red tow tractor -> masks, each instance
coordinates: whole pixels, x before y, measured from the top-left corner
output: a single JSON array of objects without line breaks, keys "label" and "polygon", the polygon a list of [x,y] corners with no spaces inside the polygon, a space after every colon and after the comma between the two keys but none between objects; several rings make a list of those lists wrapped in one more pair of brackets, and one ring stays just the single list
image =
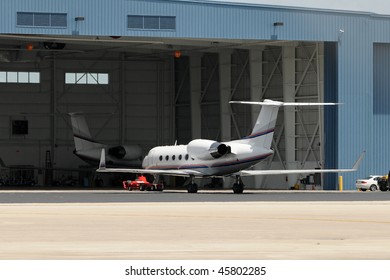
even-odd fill
[{"label": "red tow tractor", "polygon": [[160,183],[158,184],[148,182],[145,176],[141,175],[136,178],[138,179],[132,181],[130,180],[126,180],[122,182],[123,186],[124,189],[130,191],[139,189],[141,191],[163,191],[163,184]]}]

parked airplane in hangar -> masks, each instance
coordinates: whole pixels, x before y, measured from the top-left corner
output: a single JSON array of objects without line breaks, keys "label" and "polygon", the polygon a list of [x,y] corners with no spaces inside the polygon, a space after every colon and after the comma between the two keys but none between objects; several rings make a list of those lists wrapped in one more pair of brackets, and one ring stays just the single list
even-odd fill
[{"label": "parked airplane in hangar", "polygon": [[107,165],[113,166],[130,167],[140,167],[141,165],[142,151],[140,145],[107,145],[96,141],[92,139],[88,125],[84,116],[82,113],[69,113],[71,120],[75,147],[74,154],[86,162],[96,166],[99,164],[100,154],[102,149],[107,150]]},{"label": "parked airplane in hangar", "polygon": [[106,168],[106,157],[105,150],[102,149],[100,162],[98,172],[142,173],[146,174],[191,177],[191,182],[187,187],[189,193],[196,193],[198,189],[198,185],[194,182],[194,178],[232,176],[236,178],[233,188],[233,193],[242,193],[244,189],[244,185],[240,177],[244,176],[294,174],[309,173],[348,172],[352,172],[357,170],[364,156],[364,151],[351,169],[321,169],[277,170],[247,170],[249,168],[271,156],[275,152],[271,149],[271,145],[279,109],[282,106],[307,106],[330,105],[337,105],[337,103],[289,103],[270,100],[265,100],[262,102],[231,101],[230,103],[261,105],[262,106],[255,125],[250,135],[239,140],[235,140],[227,142],[219,142],[211,140],[201,139],[197,139],[193,140],[186,145],[160,146],[151,149],[143,161],[143,169],[111,168]]}]

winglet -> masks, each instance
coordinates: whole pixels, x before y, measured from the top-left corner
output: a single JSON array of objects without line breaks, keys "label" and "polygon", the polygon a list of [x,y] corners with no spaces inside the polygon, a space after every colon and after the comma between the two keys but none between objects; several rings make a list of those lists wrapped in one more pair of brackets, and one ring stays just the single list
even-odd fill
[{"label": "winglet", "polygon": [[101,152],[101,154],[99,166],[98,170],[102,170],[106,168],[105,152],[105,151],[104,147]]},{"label": "winglet", "polygon": [[366,151],[363,151],[358,159],[353,166],[352,169],[355,171],[358,169],[365,155]]}]

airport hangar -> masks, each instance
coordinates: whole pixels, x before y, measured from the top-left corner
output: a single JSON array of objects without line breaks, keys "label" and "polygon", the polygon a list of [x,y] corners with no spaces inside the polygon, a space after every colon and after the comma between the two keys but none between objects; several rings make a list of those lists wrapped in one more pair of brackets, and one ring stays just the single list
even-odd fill
[{"label": "airport hangar", "polygon": [[[276,155],[258,167],[263,168],[311,168],[318,167],[339,168],[350,167],[364,149],[368,152],[358,173],[343,174],[345,189],[354,189],[354,179],[371,173],[386,174],[389,168],[390,149],[388,142],[390,71],[390,20],[388,16],[369,13],[205,1],[102,0],[22,1],[6,0],[0,2],[0,142],[0,157],[6,165],[30,165],[44,170],[49,165],[58,168],[73,168],[85,164],[72,153],[74,146],[68,112],[84,112],[93,135],[97,141],[115,144],[140,144],[145,152],[155,145],[184,144],[194,138],[203,138],[223,141],[243,137],[249,133],[259,108],[242,105],[229,105],[229,100],[261,100],[266,98],[279,100],[309,102],[324,101],[344,103],[336,108],[298,108],[292,111],[281,110],[272,145]],[[245,179],[246,185],[258,188],[286,188],[295,184],[297,177],[271,176],[265,178]],[[337,185],[337,174],[323,176],[322,185],[323,189],[335,189]]]}]

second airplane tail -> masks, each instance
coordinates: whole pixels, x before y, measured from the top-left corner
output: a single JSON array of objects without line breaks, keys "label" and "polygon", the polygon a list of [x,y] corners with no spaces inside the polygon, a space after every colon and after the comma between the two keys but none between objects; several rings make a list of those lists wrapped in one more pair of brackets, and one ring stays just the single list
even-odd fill
[{"label": "second airplane tail", "polygon": [[85,118],[81,113],[69,113],[71,120],[72,127],[74,140],[75,144],[75,148],[76,152],[82,150],[87,150],[92,148],[96,148],[102,146],[101,144],[93,140],[91,136],[90,131]]}]

